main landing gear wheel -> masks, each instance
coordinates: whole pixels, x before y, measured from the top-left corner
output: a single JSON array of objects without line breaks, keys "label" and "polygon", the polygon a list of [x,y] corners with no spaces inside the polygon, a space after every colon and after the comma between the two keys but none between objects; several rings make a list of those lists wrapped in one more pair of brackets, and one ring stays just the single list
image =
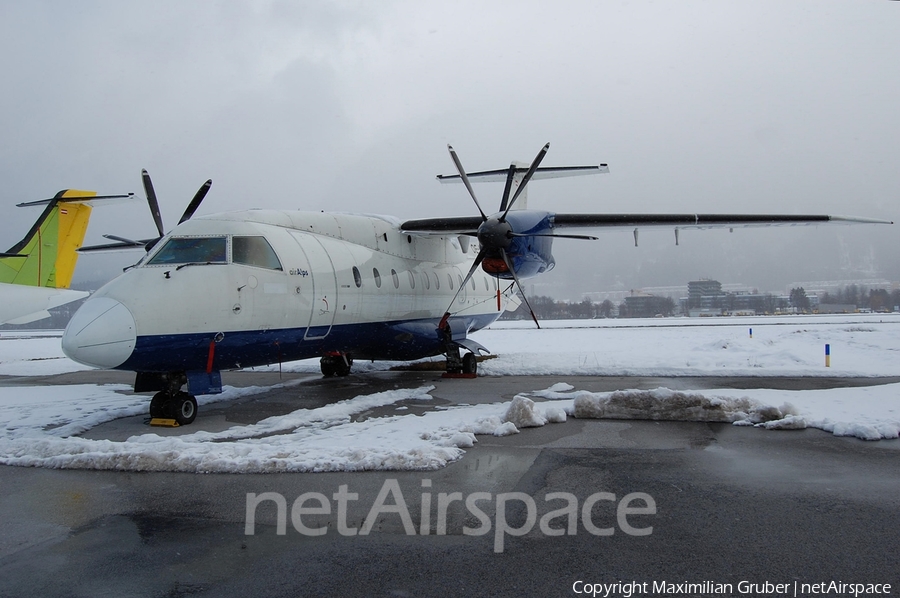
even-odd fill
[{"label": "main landing gear wheel", "polygon": [[179,391],[173,396],[163,391],[156,394],[151,401],[150,406],[150,414],[151,418],[158,418],[173,419],[180,425],[187,425],[191,423],[195,420],[198,409],[196,400],[194,396],[184,391]]},{"label": "main landing gear wheel", "polygon": [[473,353],[469,352],[464,355],[462,359],[462,373],[467,374],[477,374],[477,361],[476,357]]},{"label": "main landing gear wheel", "polygon": [[332,376],[344,377],[349,375],[351,371],[353,360],[349,354],[336,353],[326,355],[321,358],[320,365],[321,371],[324,377],[334,377]]}]

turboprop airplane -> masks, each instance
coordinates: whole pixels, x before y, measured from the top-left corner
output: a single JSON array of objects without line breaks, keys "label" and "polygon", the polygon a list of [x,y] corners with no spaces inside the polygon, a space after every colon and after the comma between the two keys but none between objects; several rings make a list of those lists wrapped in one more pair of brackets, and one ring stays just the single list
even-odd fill
[{"label": "turboprop airplane", "polygon": [[[147,253],[138,263],[94,293],[73,316],[62,338],[63,352],[74,360],[95,367],[136,371],[134,392],[156,392],[150,403],[150,415],[187,424],[195,419],[198,407],[194,395],[221,392],[221,371],[319,357],[324,376],[349,374],[353,360],[410,360],[442,354],[448,357],[448,369],[474,374],[477,368],[475,353],[487,351],[468,336],[498,319],[504,310],[520,305],[514,288],[522,289],[520,281],[550,270],[555,262],[550,249],[554,238],[597,239],[589,236],[560,234],[558,229],[618,227],[638,227],[667,226],[679,229],[843,223],[880,223],[886,221],[828,216],[657,214],[561,214],[524,208],[524,190],[531,179],[609,172],[607,166],[540,168],[548,143],[528,167],[513,163],[508,169],[467,174],[452,147],[448,150],[459,174],[438,179],[444,182],[462,181],[476,205],[479,216],[401,221],[389,217],[311,212],[249,210],[191,218],[212,182],[203,185],[175,228],[165,233],[156,196],[145,170],[144,185],[159,237],[138,241],[109,236],[118,243],[83,250],[146,247]],[[489,216],[480,206],[470,180],[505,180],[499,211]]]},{"label": "turboprop airplane", "polygon": [[50,316],[49,309],[86,297],[88,292],[69,290],[78,255],[77,250],[82,244],[94,202],[101,200],[129,198],[133,195],[98,196],[95,191],[62,190],[53,198],[17,204],[17,207],[47,205],[24,238],[0,256],[0,323],[25,324]]}]

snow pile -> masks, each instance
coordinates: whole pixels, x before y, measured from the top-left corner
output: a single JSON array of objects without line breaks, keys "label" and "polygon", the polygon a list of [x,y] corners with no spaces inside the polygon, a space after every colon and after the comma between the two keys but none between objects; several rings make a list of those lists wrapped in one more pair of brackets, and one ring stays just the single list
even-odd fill
[{"label": "snow pile", "polygon": [[528,394],[555,400],[570,400],[572,405],[566,408],[567,413],[577,418],[719,422],[742,426],[755,426],[771,430],[792,430],[815,428],[840,436],[850,436],[865,440],[900,439],[900,384],[885,384],[869,386],[797,391],[766,389],[718,389],[707,391],[677,391],[665,388],[649,390],[625,390],[595,393],[576,389],[568,384],[562,383]]},{"label": "snow pile", "polygon": [[695,392],[674,391],[666,388],[659,388],[652,390],[626,390],[603,393],[585,393],[574,399],[573,416],[577,418],[624,419],[741,423],[755,424],[782,420],[788,415],[797,415],[794,408],[788,405],[778,408],[747,397],[723,397]]},{"label": "snow pile", "polygon": [[521,395],[517,395],[512,401],[504,417],[505,421],[514,424],[517,428],[530,427],[540,427],[546,424],[548,420],[535,409],[535,401]]},{"label": "snow pile", "polygon": [[782,419],[767,421],[760,425],[768,429],[784,430],[803,429],[807,428],[807,421],[801,416],[792,414],[786,416]]}]

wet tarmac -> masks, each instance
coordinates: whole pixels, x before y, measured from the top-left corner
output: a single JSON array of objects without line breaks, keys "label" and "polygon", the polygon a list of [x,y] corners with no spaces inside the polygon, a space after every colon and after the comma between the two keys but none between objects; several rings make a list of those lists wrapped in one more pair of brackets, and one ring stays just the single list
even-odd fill
[{"label": "wet tarmac", "polygon": [[[707,591],[703,596],[738,595],[739,581],[798,584],[823,582],[890,583],[896,594],[900,577],[895,548],[900,522],[900,442],[838,438],[819,430],[773,431],[706,423],[576,420],[503,437],[482,436],[462,459],[438,471],[237,475],[79,471],[0,467],[0,596],[573,596],[584,583],[653,582],[733,584],[732,591]],[[434,372],[384,372],[324,380],[316,376],[244,372],[227,375],[225,383],[239,386],[284,384],[265,393],[205,406],[191,428],[164,430],[168,434],[217,429],[383,390],[434,384],[434,402],[407,405],[412,413],[451,404],[507,401],[520,392],[545,389],[562,377],[514,377],[443,380]],[[565,376],[564,381],[592,392],[625,388],[817,388],[897,382],[893,379],[799,378],[638,378]],[[114,440],[147,431],[142,416],[97,425],[87,436]],[[33,380],[33,384],[129,382],[107,372],[82,372]],[[380,417],[377,409],[358,417]]]}]

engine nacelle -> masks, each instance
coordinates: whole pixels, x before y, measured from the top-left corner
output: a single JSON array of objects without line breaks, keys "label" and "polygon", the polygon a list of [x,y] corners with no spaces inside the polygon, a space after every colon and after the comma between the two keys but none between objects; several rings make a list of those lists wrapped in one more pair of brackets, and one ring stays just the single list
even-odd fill
[{"label": "engine nacelle", "polygon": [[[550,270],[555,266],[555,260],[552,255],[552,235],[551,213],[542,211],[522,210],[520,211],[511,211],[507,214],[505,224],[509,227],[508,244],[505,249],[516,275],[520,280],[533,277]],[[488,253],[482,263],[483,270],[491,275],[506,279],[514,279],[502,256]]]}]

